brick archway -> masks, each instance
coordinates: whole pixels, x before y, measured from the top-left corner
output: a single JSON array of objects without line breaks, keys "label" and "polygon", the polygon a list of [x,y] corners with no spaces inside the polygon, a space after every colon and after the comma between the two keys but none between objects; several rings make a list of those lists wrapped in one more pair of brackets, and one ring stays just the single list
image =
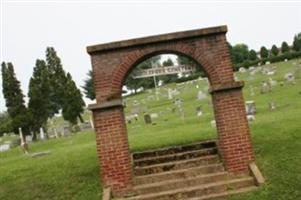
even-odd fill
[{"label": "brick archway", "polygon": [[110,186],[116,195],[120,195],[132,189],[132,169],[126,128],[121,98],[121,90],[124,79],[135,65],[145,59],[159,53],[172,53],[181,54],[191,58],[202,65],[209,79],[211,87],[210,91],[212,95],[215,118],[217,123],[218,141],[218,147],[227,170],[234,173],[246,172],[248,169],[248,164],[254,160],[254,154],[252,149],[250,133],[245,111],[242,93],[243,82],[235,82],[233,75],[233,69],[225,35],[227,31],[227,26],[215,27],[161,35],[91,46],[87,47],[87,51],[91,56],[93,71],[94,84],[96,95],[97,104],[89,105],[93,113],[96,134],[97,150],[101,168],[101,177],[105,186]]}]

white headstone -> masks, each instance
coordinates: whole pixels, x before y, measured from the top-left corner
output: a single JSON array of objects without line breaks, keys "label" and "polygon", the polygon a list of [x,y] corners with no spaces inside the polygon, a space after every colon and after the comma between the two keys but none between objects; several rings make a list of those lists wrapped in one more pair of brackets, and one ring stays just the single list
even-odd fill
[{"label": "white headstone", "polygon": [[44,131],[42,127],[40,129],[40,138],[41,140],[45,140],[46,139]]},{"label": "white headstone", "polygon": [[246,114],[249,115],[255,115],[256,111],[255,102],[253,101],[246,101],[245,105],[246,107]]},{"label": "white headstone", "polygon": [[201,90],[200,90],[197,95],[197,100],[202,100],[206,98],[206,94]]},{"label": "white headstone", "polygon": [[90,124],[92,129],[94,129],[94,125],[92,117],[90,115]]}]

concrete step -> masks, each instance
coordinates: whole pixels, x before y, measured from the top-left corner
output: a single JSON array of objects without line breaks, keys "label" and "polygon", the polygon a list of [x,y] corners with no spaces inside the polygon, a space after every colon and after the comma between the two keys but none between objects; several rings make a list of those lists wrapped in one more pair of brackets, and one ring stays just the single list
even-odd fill
[{"label": "concrete step", "polygon": [[166,171],[182,169],[191,167],[195,167],[208,164],[220,163],[220,159],[218,155],[211,155],[207,156],[203,156],[186,160],[174,161],[161,163],[157,164],[153,164],[146,166],[136,166],[134,170],[134,174],[137,175],[144,175],[158,173]]},{"label": "concrete step", "polygon": [[161,192],[169,190],[179,189],[181,188],[205,184],[226,180],[230,178],[227,172],[216,172],[218,173],[213,173],[209,174],[196,176],[189,178],[181,178],[169,180],[165,180],[165,181],[148,184],[139,185],[135,187],[134,188],[135,193],[139,195],[144,194],[148,194]]},{"label": "concrete step", "polygon": [[215,194],[211,194],[200,197],[196,197],[187,199],[185,200],[223,200],[227,197],[235,195],[243,194],[244,193],[251,192],[257,189],[257,187],[255,186],[249,186],[251,187],[247,187],[239,189],[232,190],[220,193]]},{"label": "concrete step", "polygon": [[223,164],[219,163],[217,164],[211,164],[202,166],[186,168],[184,169],[175,170],[164,172],[146,175],[138,176],[135,177],[134,181],[134,185],[147,184],[152,183],[169,180],[183,178],[187,178],[211,173],[222,172],[224,171],[224,167]]},{"label": "concrete step", "polygon": [[134,166],[144,166],[162,163],[170,162],[175,161],[188,159],[195,158],[202,156],[211,155],[217,154],[217,150],[218,151],[216,147],[212,147],[212,148],[201,149],[184,152],[177,153],[164,155],[153,157],[142,158],[134,160]]},{"label": "concrete step", "polygon": [[204,184],[195,186],[191,186],[178,189],[165,191],[157,193],[149,194],[138,195],[138,196],[127,198],[129,200],[165,200],[169,199],[176,200],[185,200],[190,198],[201,197],[199,198],[204,197],[203,198],[207,195],[222,193],[223,193],[240,189],[254,186],[254,179],[251,177],[245,177],[243,178],[235,179],[208,184]]},{"label": "concrete step", "polygon": [[189,151],[197,150],[201,149],[208,148],[216,147],[216,141],[214,140],[206,140],[208,141],[203,141],[186,145],[169,147],[165,148],[158,149],[147,151],[134,153],[133,155],[133,159],[135,160],[140,159],[152,157],[156,157],[165,155],[179,153]]}]

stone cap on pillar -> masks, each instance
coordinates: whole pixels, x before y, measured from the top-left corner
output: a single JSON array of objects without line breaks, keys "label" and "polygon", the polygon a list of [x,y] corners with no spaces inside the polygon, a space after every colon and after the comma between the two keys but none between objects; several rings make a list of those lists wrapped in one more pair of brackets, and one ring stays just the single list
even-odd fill
[{"label": "stone cap on pillar", "polygon": [[231,82],[218,84],[212,85],[210,89],[209,88],[209,93],[213,93],[220,92],[228,90],[239,89],[243,88],[244,84],[244,82],[242,81],[238,81],[236,82]]},{"label": "stone cap on pillar", "polygon": [[122,100],[120,99],[116,99],[114,100],[113,100],[101,103],[92,104],[88,105],[88,109],[92,111],[101,110],[107,109],[115,107],[123,106]]}]

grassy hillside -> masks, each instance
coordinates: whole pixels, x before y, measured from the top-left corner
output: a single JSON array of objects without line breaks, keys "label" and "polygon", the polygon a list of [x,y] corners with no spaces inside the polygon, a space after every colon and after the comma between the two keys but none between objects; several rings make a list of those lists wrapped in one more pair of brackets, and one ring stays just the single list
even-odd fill
[{"label": "grassy hillside", "polygon": [[[278,68],[273,76],[263,75],[259,72],[252,77],[247,73],[237,73],[237,79],[245,81],[244,94],[245,100],[254,100],[257,108],[256,120],[250,124],[257,163],[267,180],[266,184],[254,192],[230,199],[235,200],[252,200],[256,199],[265,200],[296,200],[301,199],[301,99],[301,73],[297,76],[295,85],[284,82],[282,87],[280,83],[287,72],[294,72],[296,67],[293,63],[300,63],[301,59],[274,64]],[[50,155],[38,158],[32,158],[22,155],[20,149],[16,148],[4,153],[0,153],[0,200],[65,199],[100,199],[101,191],[98,175],[98,163],[95,144],[95,135],[91,132],[84,132],[74,136],[38,142],[30,146],[32,152],[51,151]],[[139,107],[139,112],[157,113],[159,117],[153,120],[154,125],[145,125],[141,115],[137,121],[132,120],[131,124],[127,124],[130,147],[132,151],[137,151],[169,145],[185,143],[210,138],[216,138],[216,128],[212,128],[210,122],[213,118],[213,114],[209,96],[201,101],[197,100],[197,90],[205,90],[208,85],[205,80],[196,83],[180,85],[172,84],[160,88],[160,101],[152,100],[155,95],[153,90],[126,98],[126,106],[125,110],[128,115]],[[182,100],[186,119],[182,120],[178,111],[172,112],[173,103],[167,96],[166,88],[177,88],[181,93],[176,97]],[[260,94],[260,83],[270,77],[279,82],[270,93]],[[202,117],[196,117],[196,106],[201,106],[204,113]],[[269,111],[268,106],[269,101],[274,101],[277,107],[275,111]],[[254,87],[255,96],[251,96],[250,86]],[[140,106],[134,106],[135,102],[139,102]]]}]

